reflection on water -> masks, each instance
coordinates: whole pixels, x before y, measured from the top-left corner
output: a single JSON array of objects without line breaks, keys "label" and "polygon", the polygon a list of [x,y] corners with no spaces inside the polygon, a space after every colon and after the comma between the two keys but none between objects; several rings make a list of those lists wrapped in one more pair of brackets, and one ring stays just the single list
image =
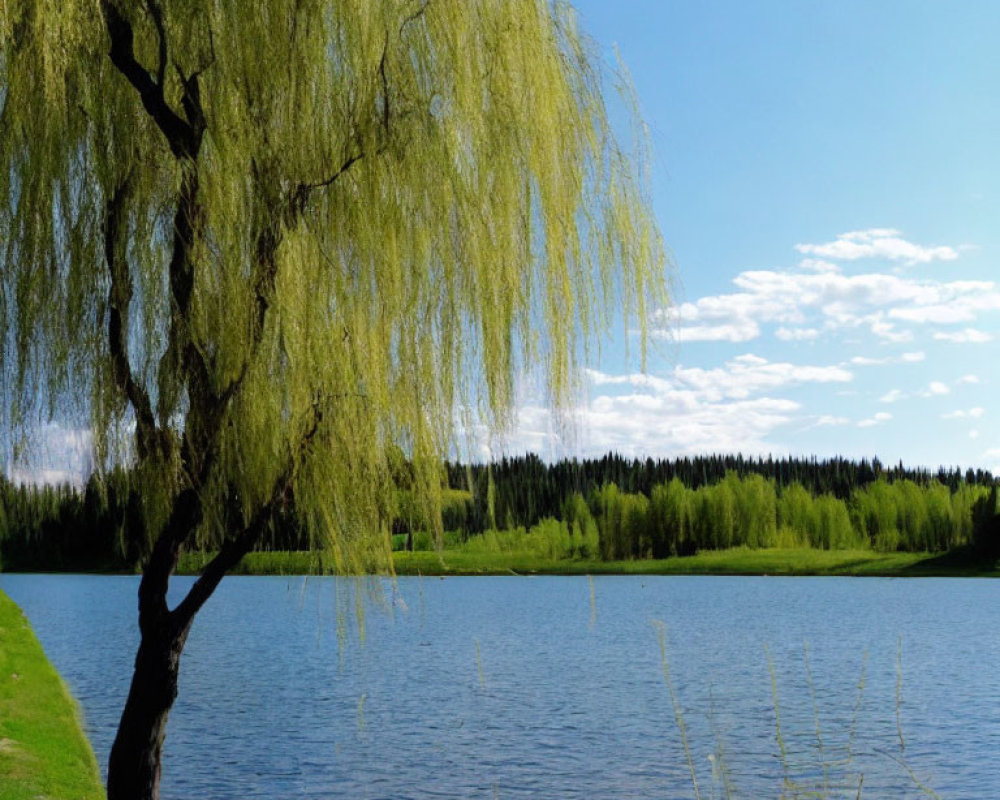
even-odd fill
[{"label": "reflection on water", "polygon": [[[401,578],[368,603],[363,638],[342,600],[356,593],[351,580],[228,577],[196,621],[184,655],[180,695],[167,731],[162,798],[211,798],[652,798],[693,797],[692,770],[702,796],[771,797],[780,796],[786,778],[800,787],[830,786],[830,795],[854,797],[863,774],[863,797],[921,797],[920,781],[948,798],[989,798],[1000,785],[998,699],[1000,695],[1000,583],[988,580],[669,577]],[[137,579],[128,577],[0,575],[0,587],[25,609],[48,653],[84,707],[89,735],[105,764],[134,658]]]}]

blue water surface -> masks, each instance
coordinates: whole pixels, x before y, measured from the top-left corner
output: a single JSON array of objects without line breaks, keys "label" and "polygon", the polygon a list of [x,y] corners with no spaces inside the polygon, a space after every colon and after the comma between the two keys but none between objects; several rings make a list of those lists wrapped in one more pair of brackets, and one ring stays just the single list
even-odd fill
[{"label": "blue water surface", "polygon": [[[925,786],[944,798],[1000,797],[1000,582],[990,580],[707,577],[558,577],[368,579],[229,577],[198,616],[184,655],[179,696],[168,726],[162,787],[163,800],[190,798],[684,798],[703,797],[777,798],[819,789],[832,797],[868,798],[923,797]],[[3,574],[0,585],[26,612],[48,654],[83,706],[88,734],[104,767],[127,688],[137,642],[135,577]],[[174,579],[175,601],[191,579]]]}]

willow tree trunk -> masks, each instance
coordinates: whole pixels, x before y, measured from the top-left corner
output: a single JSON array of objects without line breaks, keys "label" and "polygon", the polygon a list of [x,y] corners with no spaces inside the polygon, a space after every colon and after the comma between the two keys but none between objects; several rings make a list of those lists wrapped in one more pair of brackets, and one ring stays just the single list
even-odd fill
[{"label": "willow tree trunk", "polygon": [[161,755],[169,712],[177,696],[180,657],[190,625],[179,630],[168,614],[157,623],[150,624],[143,630],[130,689],[109,759],[107,792],[108,800],[158,800],[161,768]]},{"label": "willow tree trunk", "polygon": [[[159,796],[160,762],[168,715],[177,695],[180,657],[196,612],[201,604],[187,600],[172,611],[166,603],[170,578],[176,567],[181,543],[202,520],[202,508],[196,492],[188,490],[176,496],[170,519],[160,534],[144,567],[138,593],[140,641],[131,685],[109,760],[107,786],[108,800],[156,800]],[[198,580],[206,600],[218,581],[206,588],[204,580]]]},{"label": "willow tree trunk", "polygon": [[138,593],[140,640],[132,682],[109,759],[107,786],[107,800],[158,800],[162,750],[169,713],[177,696],[180,658],[195,616],[214,592],[224,576],[260,539],[274,512],[274,503],[282,496],[289,477],[278,482],[272,502],[261,507],[243,530],[226,541],[179,603],[171,610],[166,603],[170,577],[176,568],[180,546],[202,520],[203,510],[197,492],[186,489],[175,498],[170,519],[161,533],[145,566]]}]

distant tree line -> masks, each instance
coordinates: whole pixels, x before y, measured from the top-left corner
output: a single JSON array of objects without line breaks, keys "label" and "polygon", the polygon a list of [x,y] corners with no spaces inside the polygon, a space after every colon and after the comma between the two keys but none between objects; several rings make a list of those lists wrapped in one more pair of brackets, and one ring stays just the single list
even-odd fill
[{"label": "distant tree line", "polygon": [[935,480],[923,487],[908,479],[892,482],[883,477],[855,490],[845,501],[830,493],[814,495],[797,482],[778,489],[775,481],[754,473],[741,478],[731,471],[721,481],[690,489],[679,478],[654,486],[650,494],[622,492],[613,482],[593,491],[587,504],[580,504],[581,495],[574,495],[564,516],[569,522],[586,524],[586,511],[593,517],[599,536],[599,556],[606,560],[665,557],[733,547],[763,548],[872,549],[879,551],[936,552],[971,546],[985,555],[996,551],[997,488],[961,483],[955,492]]},{"label": "distant tree line", "polygon": [[[565,460],[549,464],[532,454],[483,465],[448,464],[448,485],[468,489],[466,505],[446,509],[445,529],[462,531],[467,537],[497,529],[535,529],[548,519],[566,522],[571,540],[575,525],[581,532],[593,521],[600,542],[593,556],[607,559],[661,557],[736,546],[761,547],[871,548],[882,551],[939,551],[970,547],[979,558],[996,558],[1000,553],[1000,529],[996,482],[990,471],[941,467],[936,471],[884,465],[878,460],[763,458],[723,455],[672,459],[628,459],[611,453],[599,459]],[[580,555],[580,547],[570,547],[570,553]]]},{"label": "distant tree line", "polygon": [[[941,468],[937,471],[884,466],[878,459],[785,459],[713,456],[664,460],[636,460],[610,454],[599,459],[567,460],[547,464],[535,455],[503,459],[490,465],[445,464],[441,515],[448,542],[468,542],[501,530],[523,531],[510,540],[554,556],[612,559],[655,558],[737,546],[756,547],[872,548],[881,551],[942,551],[965,547],[982,559],[1000,557],[1000,520],[996,481],[990,472]],[[81,489],[69,486],[16,486],[0,478],[0,565],[7,569],[134,569],[147,556],[140,542],[123,532],[140,518],[139,498],[124,471],[92,479]],[[404,463],[400,468],[399,515],[394,525],[395,547],[431,547],[433,525],[411,500]],[[297,520],[293,502],[276,521],[261,548],[275,550],[308,550],[309,536]]]},{"label": "distant tree line", "polygon": [[123,569],[129,562],[129,553],[123,552],[121,532],[127,523],[129,501],[126,476],[115,473],[102,480],[91,478],[82,490],[69,484],[53,485],[16,485],[0,478],[0,565],[5,569]]},{"label": "distant tree line", "polygon": [[[117,470],[102,477],[92,476],[82,488],[67,484],[34,486],[15,484],[0,477],[0,570],[65,570],[132,571],[138,569],[148,554],[150,544],[139,537],[125,535],[127,530],[143,530],[141,497],[127,471]],[[264,542],[267,549],[282,550],[308,549],[308,535],[290,511],[265,536]]]},{"label": "distant tree line", "polygon": [[942,467],[936,471],[906,468],[902,463],[887,468],[877,458],[856,461],[838,457],[827,459],[779,458],[753,458],[740,455],[718,455],[664,459],[631,459],[615,454],[609,454],[597,459],[563,460],[548,464],[534,454],[502,459],[490,464],[446,464],[448,485],[457,489],[466,489],[473,495],[473,506],[463,523],[468,532],[478,532],[494,527],[532,526],[544,517],[560,517],[565,499],[575,492],[588,498],[595,490],[612,483],[621,491],[651,497],[654,486],[670,483],[676,478],[689,490],[720,483],[732,472],[740,478],[757,475],[772,481],[779,493],[787,486],[798,484],[813,496],[831,495],[840,500],[848,500],[855,491],[882,479],[890,483],[907,480],[925,488],[935,481],[955,493],[963,486],[993,486],[996,480],[989,471]]}]

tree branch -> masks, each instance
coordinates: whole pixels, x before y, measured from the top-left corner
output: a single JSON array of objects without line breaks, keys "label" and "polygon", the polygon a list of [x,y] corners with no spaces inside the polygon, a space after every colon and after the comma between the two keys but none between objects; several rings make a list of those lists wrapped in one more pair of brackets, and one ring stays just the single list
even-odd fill
[{"label": "tree branch", "polygon": [[[270,225],[265,227],[257,234],[256,257],[258,272],[254,280],[254,327],[250,350],[238,374],[219,395],[220,402],[225,404],[235,395],[246,376],[252,359],[262,338],[277,271],[276,254],[281,241],[278,226]],[[291,227],[302,215],[314,190],[332,185],[356,163],[365,157],[364,151],[360,151],[345,160],[328,178],[314,183],[300,183],[288,196],[279,215],[284,226]],[[258,166],[253,162],[252,166],[254,181],[262,182]]]},{"label": "tree branch", "polygon": [[387,31],[378,69],[382,86],[382,123],[385,134],[388,138],[390,123],[390,106],[388,82],[386,72],[386,63],[389,41],[389,36]]},{"label": "tree branch", "polygon": [[209,598],[228,571],[260,541],[276,511],[293,485],[299,468],[317,434],[323,419],[321,400],[317,399],[313,406],[313,419],[310,428],[302,435],[297,452],[291,454],[285,470],[276,479],[270,500],[258,509],[249,523],[237,536],[226,541],[217,554],[206,566],[186,596],[170,613],[178,629],[182,629],[189,624],[195,615]]},{"label": "tree branch", "polygon": [[274,507],[269,503],[262,506],[246,528],[237,536],[226,541],[218,553],[203,570],[201,574],[182,601],[170,612],[178,628],[188,625],[217,587],[227,572],[238,564],[242,557],[247,554],[262,537],[273,514]]},{"label": "tree branch", "polygon": [[177,72],[184,89],[181,99],[181,102],[191,130],[194,143],[194,154],[199,150],[201,141],[206,125],[204,113],[201,103],[199,77],[203,70],[197,70],[189,76],[185,76],[178,66]]},{"label": "tree branch", "polygon": [[431,0],[424,0],[420,7],[414,12],[406,17],[401,24],[399,29],[399,33],[402,34],[406,26],[423,16],[430,4]]},{"label": "tree branch", "polygon": [[180,545],[193,529],[201,522],[203,511],[201,498],[194,489],[189,488],[180,492],[175,496],[167,523],[157,539],[144,569],[139,589],[139,622],[141,630],[155,630],[169,612],[166,601],[169,579],[176,567]]},{"label": "tree branch", "polygon": [[313,183],[300,183],[293,194],[293,200],[292,209],[298,213],[302,211],[310,193],[315,189],[328,187],[334,183],[356,163],[365,157],[365,151],[361,151],[349,157],[326,179]]},{"label": "tree branch", "polygon": [[125,246],[121,238],[126,209],[125,204],[130,191],[131,175],[117,186],[105,205],[104,226],[104,251],[110,277],[108,327],[108,340],[114,378],[120,390],[132,405],[136,416],[139,457],[143,458],[153,447],[156,436],[156,424],[148,394],[143,386],[135,380],[129,361],[128,334],[128,315],[133,292],[132,278],[124,252]]},{"label": "tree branch", "polygon": [[[195,158],[199,143],[190,125],[171,109],[164,96],[164,88],[162,82],[157,83],[137,60],[134,53],[134,34],[132,26],[119,11],[113,0],[101,0],[101,7],[111,42],[110,57],[113,64],[137,91],[145,109],[164,135],[174,156],[178,158]],[[161,34],[160,50],[161,58],[161,69],[165,69],[165,40],[162,36],[162,27],[158,26]]]},{"label": "tree branch", "polygon": [[[190,256],[197,228],[199,178],[194,164],[199,153],[206,125],[197,73],[187,78],[178,70],[183,88],[181,100],[186,120],[171,109],[164,97],[164,79],[168,61],[167,40],[162,11],[154,0],[145,0],[159,37],[159,66],[155,81],[134,56],[134,30],[113,0],[101,0],[101,6],[111,43],[110,57],[112,62],[138,92],[144,108],[163,133],[174,156],[184,162],[180,194],[174,216],[173,241],[169,272],[173,308],[168,347],[161,364],[161,371],[174,359],[187,375],[192,405],[214,397],[211,391],[208,368],[201,354],[191,341],[188,329],[188,314],[194,281],[193,267]],[[200,470],[192,468],[191,437],[185,436],[183,458],[193,478]]]},{"label": "tree branch", "polygon": [[160,88],[161,94],[164,85],[165,75],[168,60],[167,47],[167,40],[163,18],[162,10],[154,0],[147,0],[146,4],[155,26],[157,30],[158,38],[158,63],[156,83]]}]

